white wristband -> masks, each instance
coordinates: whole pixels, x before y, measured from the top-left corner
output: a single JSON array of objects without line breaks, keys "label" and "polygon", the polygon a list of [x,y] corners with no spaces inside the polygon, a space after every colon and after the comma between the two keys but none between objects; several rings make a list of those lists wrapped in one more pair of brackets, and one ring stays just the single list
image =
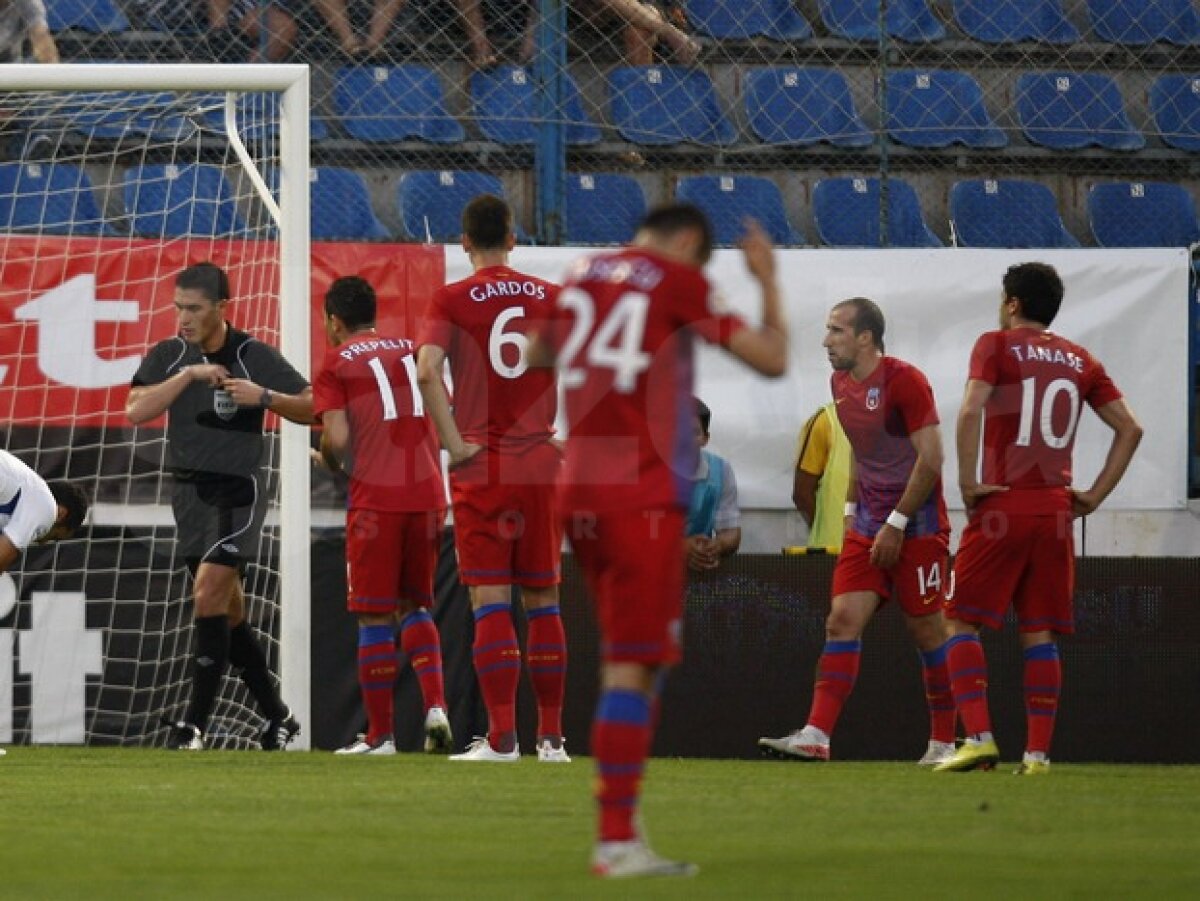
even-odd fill
[{"label": "white wristband", "polygon": [[855,516],[859,505],[855,502],[846,502],[844,506],[844,516]]},{"label": "white wristband", "polygon": [[888,516],[885,523],[901,531],[905,530],[909,521],[909,517],[894,509]]}]

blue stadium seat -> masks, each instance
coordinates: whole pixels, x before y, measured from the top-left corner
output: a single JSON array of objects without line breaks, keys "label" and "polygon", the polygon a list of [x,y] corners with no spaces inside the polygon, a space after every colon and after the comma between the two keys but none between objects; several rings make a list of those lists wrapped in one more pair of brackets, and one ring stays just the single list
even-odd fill
[{"label": "blue stadium seat", "polygon": [[[524,68],[509,65],[474,72],[470,79],[470,90],[476,122],[487,139],[508,145],[532,144],[537,139],[538,123],[542,118],[532,75]],[[572,145],[591,144],[600,141],[600,130],[585,112],[577,86],[569,74],[563,72],[564,80],[563,112],[557,119],[566,123],[566,141]]]},{"label": "blue stadium seat", "polygon": [[394,142],[414,138],[436,143],[458,143],[466,137],[462,125],[447,113],[442,86],[433,70],[421,65],[402,65],[390,67],[353,66],[337,70],[334,92],[335,108],[347,132],[353,137],[366,142],[377,143]]},{"label": "blue stadium seat", "polygon": [[[820,180],[815,186],[812,197],[814,221],[820,243],[834,247],[881,247],[880,202],[880,183],[878,178],[843,177]],[[928,227],[923,217],[916,193],[908,182],[892,177],[888,181],[888,247],[942,247],[942,243]]]},{"label": "blue stadium seat", "polygon": [[1200,20],[1190,0],[1087,0],[1094,31],[1104,41],[1131,46],[1143,46],[1157,42],[1164,42],[1179,45],[1190,45],[1200,40]]},{"label": "blue stadium seat", "polygon": [[782,195],[774,182],[759,176],[715,176],[691,176],[680,178],[676,188],[676,198],[696,205],[706,213],[712,225],[716,243],[722,245],[735,245],[743,233],[743,219],[748,216],[757,219],[777,245],[800,245],[805,243],[803,235],[791,225],[785,213]]},{"label": "blue stadium seat", "polygon": [[1065,14],[1061,0],[954,0],[954,14],[959,27],[972,38],[990,44],[1001,44],[1034,41],[1058,45],[1071,44],[1079,41],[1082,35]]},{"label": "blue stadium seat", "polygon": [[[819,0],[820,15],[829,31],[835,36],[854,41],[877,41],[881,35],[878,25],[880,0]],[[889,36],[911,43],[936,42],[946,36],[945,28],[930,9],[925,0],[889,0],[886,24]]]},{"label": "blue stadium seat", "polygon": [[646,201],[641,187],[635,179],[624,175],[598,173],[594,174],[569,174],[565,200],[565,241],[572,244],[625,244],[631,240],[647,209]]},{"label": "blue stadium seat", "polygon": [[736,139],[735,129],[719,107],[713,83],[703,71],[667,66],[616,67],[608,78],[611,118],[622,137],[631,142],[649,146],[667,145],[688,142],[705,145],[726,145]]},{"label": "blue stadium seat", "polygon": [[1172,147],[1191,152],[1200,151],[1200,76],[1188,75],[1163,75],[1152,84],[1149,93],[1149,103],[1157,129],[1163,142]]},{"label": "blue stadium seat", "polygon": [[811,26],[795,7],[792,0],[687,0],[686,11],[688,20],[698,31],[718,39],[740,39],[757,36],[789,41],[804,40],[812,36]]},{"label": "blue stadium seat", "polygon": [[204,113],[181,102],[180,95],[170,92],[149,92],[104,91],[99,92],[81,92],[72,96],[66,105],[72,130],[91,138],[115,140],[131,136],[151,136],[165,140],[179,140],[195,137]]},{"label": "blue stadium seat", "polygon": [[1040,183],[1014,180],[970,180],[954,183],[950,193],[950,220],[958,245],[966,247],[1026,248],[1071,248],[1079,246],[1079,242],[1067,231],[1059,213],[1055,197],[1048,187]]},{"label": "blue stadium seat", "polygon": [[745,91],[746,110],[751,130],[764,143],[790,145],[809,145],[823,140],[837,147],[866,147],[875,140],[857,113],[845,76],[836,70],[815,68],[756,68],[749,71]]},{"label": "blue stadium seat", "polygon": [[457,242],[462,233],[461,217],[463,208],[475,197],[485,193],[503,197],[503,189],[499,178],[490,174],[468,171],[424,170],[408,172],[402,176],[397,187],[397,202],[401,220],[408,237],[416,241]]},{"label": "blue stadium seat", "polygon": [[46,0],[45,4],[48,28],[55,33],[71,29],[76,29],[92,33],[116,33],[128,31],[130,26],[128,19],[119,7],[111,0]]},{"label": "blue stadium seat", "polygon": [[316,167],[310,173],[311,237],[318,240],[387,240],[391,235],[372,210],[370,191],[362,176],[352,170],[330,167]]},{"label": "blue stadium seat", "polygon": [[1097,244],[1103,247],[1186,247],[1200,241],[1200,223],[1192,196],[1187,189],[1178,184],[1146,182],[1118,182],[1094,185],[1088,194],[1087,207],[1091,229]]},{"label": "blue stadium seat", "polygon": [[966,73],[938,70],[912,71],[891,72],[887,78],[888,132],[896,142],[916,147],[943,147],[958,143],[977,148],[999,148],[1007,145],[1007,138],[991,119],[984,105],[982,90],[977,82]]},{"label": "blue stadium seat", "polygon": [[[243,93],[238,99],[236,108],[238,127],[243,139],[252,139],[277,134],[280,120],[278,93]],[[205,95],[200,101],[204,109],[204,121],[209,128],[221,134],[225,133],[225,94],[213,92]],[[324,118],[310,113],[310,143],[327,139],[330,134]]]},{"label": "blue stadium seat", "polygon": [[1019,120],[1026,137],[1033,143],[1059,150],[1084,148],[1093,145],[1115,150],[1136,150],[1145,146],[1145,139],[1133,126],[1125,112],[1120,90],[1109,76],[1096,73],[1079,74],[1063,72],[1027,73],[1018,78],[1016,88],[1016,107]]},{"label": "blue stadium seat", "polygon": [[133,167],[126,172],[123,192],[125,208],[131,233],[150,237],[191,235],[221,237],[238,236],[245,232],[245,223],[236,206],[232,191],[219,166],[204,164],[153,164]]},{"label": "blue stadium seat", "polygon": [[96,202],[91,181],[83,168],[69,164],[8,162],[0,164],[0,231],[32,231],[48,234],[106,235],[114,232],[105,222]]}]

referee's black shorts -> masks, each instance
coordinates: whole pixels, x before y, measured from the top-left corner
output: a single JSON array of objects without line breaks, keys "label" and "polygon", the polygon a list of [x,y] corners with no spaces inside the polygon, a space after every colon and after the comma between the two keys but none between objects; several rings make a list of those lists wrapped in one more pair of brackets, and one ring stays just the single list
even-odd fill
[{"label": "referee's black shorts", "polygon": [[177,529],[178,550],[194,575],[201,563],[207,562],[244,570],[246,562],[257,557],[267,503],[263,480],[253,477],[207,476],[189,479],[176,477],[172,496],[172,507]]}]

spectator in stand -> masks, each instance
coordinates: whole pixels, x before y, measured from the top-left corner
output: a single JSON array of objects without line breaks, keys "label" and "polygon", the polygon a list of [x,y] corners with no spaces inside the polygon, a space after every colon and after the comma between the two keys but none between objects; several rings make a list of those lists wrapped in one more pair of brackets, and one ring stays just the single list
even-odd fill
[{"label": "spectator in stand", "polygon": [[45,64],[60,62],[57,46],[48,26],[45,7],[42,0],[0,0],[0,63],[20,62],[24,59],[23,46],[25,39],[29,40],[34,61]]},{"label": "spectator in stand", "polygon": [[[223,44],[216,56],[225,58],[231,45],[245,41],[251,43],[249,62],[283,62],[291,55],[298,32],[296,0],[270,0],[264,11],[256,0],[209,0],[208,17],[214,43]],[[265,43],[260,39],[264,18],[267,31]],[[225,35],[232,39],[220,42],[219,35]]]},{"label": "spectator in stand", "polygon": [[[577,6],[581,14],[593,20],[601,20],[605,17],[622,20],[621,36],[627,65],[652,65],[655,61],[655,49],[660,43],[675,62],[689,66],[697,60],[701,49],[700,44],[682,29],[686,22],[678,6],[672,4],[666,14],[657,5],[641,0],[594,0]],[[522,63],[532,58],[535,48],[537,16],[532,14],[535,10],[534,0],[530,0],[531,10],[520,56]],[[479,0],[462,0],[466,3],[478,6]]]},{"label": "spectator in stand", "polygon": [[819,408],[805,423],[801,430],[793,483],[792,502],[810,529],[806,546],[841,553],[845,523],[844,508],[852,460],[852,453],[848,439],[837,415],[836,404],[832,401]]},{"label": "spectator in stand", "polygon": [[701,399],[695,398],[696,415],[695,432],[700,454],[698,468],[689,506],[685,530],[685,554],[689,570],[702,571],[715,569],[723,558],[734,554],[740,545],[741,533],[736,479],[731,464],[724,458],[705,450],[710,438],[711,411]]}]

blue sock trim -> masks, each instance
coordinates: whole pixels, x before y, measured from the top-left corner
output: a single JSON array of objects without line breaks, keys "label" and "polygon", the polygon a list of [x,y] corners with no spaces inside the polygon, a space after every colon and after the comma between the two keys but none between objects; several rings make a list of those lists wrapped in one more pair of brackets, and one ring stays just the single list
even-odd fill
[{"label": "blue sock trim", "polygon": [[392,625],[360,625],[359,630],[358,646],[362,647],[394,641],[394,633]]},{"label": "blue sock trim", "polygon": [[973,642],[977,644],[981,644],[980,638],[976,635],[970,634],[957,634],[948,639],[943,646],[942,650],[947,653],[954,646],[963,642]]},{"label": "blue sock trim", "polygon": [[421,608],[412,611],[401,619],[400,624],[401,631],[413,625],[424,622],[432,622],[432,617],[426,609]]},{"label": "blue sock trim", "polygon": [[473,615],[476,622],[477,622],[488,616],[502,612],[510,612],[510,605],[506,603],[498,603],[496,604],[484,605],[475,610]]},{"label": "blue sock trim", "polygon": [[861,652],[862,644],[862,640],[850,640],[846,641],[826,641],[823,649],[823,653],[839,654],[842,653],[857,653]]},{"label": "blue sock trim", "polygon": [[1023,654],[1024,659],[1028,661],[1037,660],[1057,660],[1059,656],[1057,645],[1052,641],[1024,649]]},{"label": "blue sock trim", "polygon": [[560,615],[560,607],[556,605],[547,607],[539,608],[527,611],[527,620],[533,620],[545,616],[556,616]]},{"label": "blue sock trim", "polygon": [[920,655],[925,666],[930,667],[936,666],[945,663],[947,654],[947,647],[948,643],[942,644],[942,646],[931,651],[921,651]]},{"label": "blue sock trim", "polygon": [[598,721],[636,726],[649,726],[651,706],[649,698],[638,691],[611,689],[602,693],[595,716]]}]

